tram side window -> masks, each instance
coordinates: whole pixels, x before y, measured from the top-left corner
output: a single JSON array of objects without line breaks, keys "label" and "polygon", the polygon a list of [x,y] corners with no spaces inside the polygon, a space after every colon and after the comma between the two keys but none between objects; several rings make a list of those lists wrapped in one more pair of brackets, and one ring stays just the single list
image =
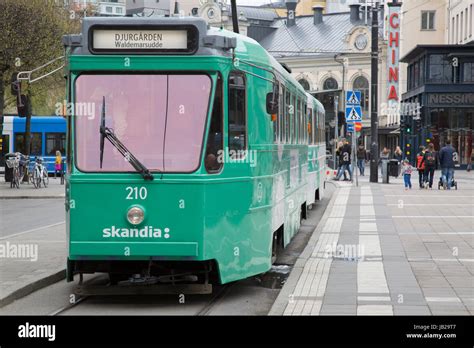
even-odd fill
[{"label": "tram side window", "polygon": [[[31,133],[30,151],[30,155],[38,156],[42,155],[42,133]],[[14,147],[16,152],[20,152],[24,154],[26,153],[25,142],[25,133],[15,133],[15,137],[14,141],[15,143],[15,147]]]},{"label": "tram side window", "polygon": [[229,114],[228,137],[229,154],[233,157],[239,157],[244,154],[242,151],[246,149],[247,144],[246,115],[246,90],[245,77],[242,73],[232,72],[229,76]]},{"label": "tram side window", "polygon": [[293,113],[291,116],[292,120],[291,125],[293,128],[291,132],[291,142],[292,144],[296,144],[296,111],[297,113],[296,106],[296,96],[293,96],[293,98],[291,98],[291,100],[293,107]]},{"label": "tram side window", "polygon": [[282,86],[280,84],[279,93],[279,100],[278,121],[278,142],[281,143],[283,142],[283,136],[284,132],[283,130],[284,122],[283,124],[284,114],[284,102],[285,104],[284,97],[284,90]]},{"label": "tram side window", "polygon": [[46,155],[53,156],[55,156],[56,152],[56,151],[60,151],[63,156],[65,155],[65,150],[66,134],[64,133],[46,133]]},{"label": "tram side window", "polygon": [[307,110],[308,120],[307,130],[308,138],[308,144],[311,144],[313,136],[312,135],[314,131],[313,129],[314,127],[312,115],[312,109],[308,108]]},{"label": "tram side window", "polygon": [[[275,144],[279,142],[279,127],[280,129],[279,114],[280,112],[279,109],[276,115],[276,119],[273,119],[273,114],[271,119],[273,126],[273,132],[274,136],[273,137],[273,141]],[[279,85],[277,82],[277,89],[279,92]]]},{"label": "tram side window", "polygon": [[316,110],[314,110],[313,112],[313,116],[314,122],[313,120],[315,127],[313,133],[313,138],[312,143],[315,144],[316,144],[319,136],[320,127],[319,122],[319,116],[318,118],[319,112]]},{"label": "tram side window", "polygon": [[289,91],[287,89],[286,91],[286,98],[285,117],[285,143],[288,144],[290,143],[290,112],[291,96]]},{"label": "tram side window", "polygon": [[212,173],[219,172],[223,165],[223,161],[219,161],[219,157],[222,156],[223,144],[223,88],[221,76],[218,76],[211,118],[211,122],[207,142],[205,161],[205,167],[208,173]]}]

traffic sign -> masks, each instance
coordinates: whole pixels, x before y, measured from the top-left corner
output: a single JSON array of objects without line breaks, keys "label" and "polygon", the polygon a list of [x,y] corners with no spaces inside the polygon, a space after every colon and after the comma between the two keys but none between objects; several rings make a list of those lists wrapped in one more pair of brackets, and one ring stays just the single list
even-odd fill
[{"label": "traffic sign", "polygon": [[354,132],[354,124],[352,123],[348,123],[346,127],[347,127],[347,132],[351,132],[350,133]]},{"label": "traffic sign", "polygon": [[348,106],[350,107],[346,107],[346,112],[345,114],[346,122],[362,121],[362,114],[361,107],[359,106]]},{"label": "traffic sign", "polygon": [[348,90],[350,91],[346,91],[346,104],[347,106],[352,105],[356,106],[361,104],[361,93],[360,91],[356,91]]},{"label": "traffic sign", "polygon": [[359,122],[354,122],[354,127],[357,132],[361,131],[362,127],[362,124]]}]

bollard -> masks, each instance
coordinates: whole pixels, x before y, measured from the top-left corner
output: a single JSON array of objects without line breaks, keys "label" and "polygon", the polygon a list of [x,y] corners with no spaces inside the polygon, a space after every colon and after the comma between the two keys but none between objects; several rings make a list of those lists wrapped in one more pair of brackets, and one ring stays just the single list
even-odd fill
[{"label": "bollard", "polygon": [[381,166],[382,172],[382,183],[386,183],[387,185],[389,182],[389,174],[388,165],[389,161],[385,159],[383,159],[382,162],[382,168]]}]

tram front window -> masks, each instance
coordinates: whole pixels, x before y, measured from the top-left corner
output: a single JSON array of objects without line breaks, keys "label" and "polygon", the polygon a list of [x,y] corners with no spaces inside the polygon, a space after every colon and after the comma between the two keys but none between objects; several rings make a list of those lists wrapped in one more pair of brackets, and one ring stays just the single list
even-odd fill
[{"label": "tram front window", "polygon": [[75,118],[76,152],[76,164],[79,169],[86,172],[133,172],[133,168],[109,142],[105,142],[102,169],[100,165],[99,147],[100,137],[99,131],[103,96],[106,100],[105,119],[106,127],[110,128],[121,142],[151,171],[172,172],[191,172],[196,170],[199,165],[212,82],[208,75],[110,75],[94,75],[80,75],[75,83],[76,110],[80,107],[89,113],[78,113]]}]

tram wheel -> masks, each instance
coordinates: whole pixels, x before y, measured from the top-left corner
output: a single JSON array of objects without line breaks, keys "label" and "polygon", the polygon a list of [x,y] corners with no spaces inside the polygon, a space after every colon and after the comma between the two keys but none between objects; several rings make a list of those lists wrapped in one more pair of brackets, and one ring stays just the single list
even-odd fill
[{"label": "tram wheel", "polygon": [[127,280],[130,277],[126,274],[116,273],[109,273],[108,272],[110,285],[116,285],[121,281]]}]

